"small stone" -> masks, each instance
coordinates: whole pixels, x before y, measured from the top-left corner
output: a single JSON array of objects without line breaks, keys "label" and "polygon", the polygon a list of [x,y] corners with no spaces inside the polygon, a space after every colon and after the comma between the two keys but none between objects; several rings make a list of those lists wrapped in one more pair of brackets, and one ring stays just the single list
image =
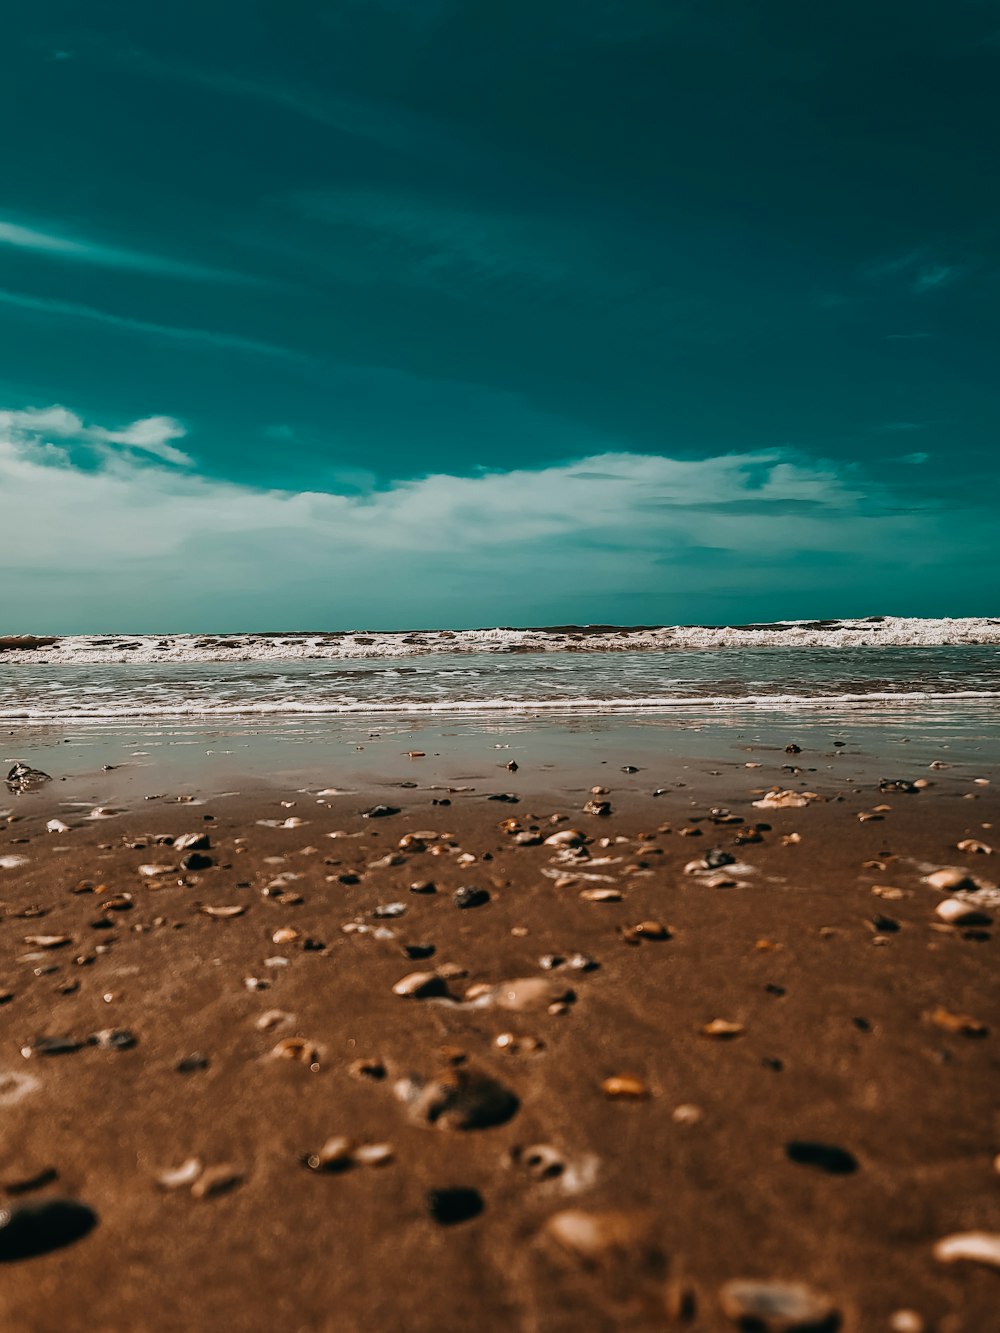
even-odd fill
[{"label": "small stone", "polygon": [[640,922],[633,926],[620,929],[622,937],[627,943],[637,943],[643,940],[661,941],[672,939],[672,933],[665,925],[657,921],[650,920]]},{"label": "small stone", "polygon": [[629,1212],[621,1210],[587,1211],[580,1209],[567,1209],[552,1215],[545,1224],[544,1233],[565,1254],[587,1269],[615,1269],[626,1263],[637,1260],[640,1265],[647,1263],[656,1270],[662,1269],[663,1257],[654,1239],[655,1220],[652,1214],[644,1211]]},{"label": "small stone", "polygon": [[720,1302],[725,1316],[742,1327],[755,1329],[762,1333],[823,1333],[838,1326],[837,1309],[829,1298],[800,1282],[770,1282],[751,1280],[739,1280],[726,1283],[720,1290]]},{"label": "small stone", "polygon": [[672,1115],[673,1122],[680,1125],[693,1125],[699,1123],[703,1117],[702,1109],[693,1104],[681,1104],[674,1108]]},{"label": "small stone", "polygon": [[964,869],[955,867],[945,867],[926,876],[924,881],[933,888],[942,891],[975,889],[975,882]]},{"label": "small stone", "polygon": [[490,1002],[498,1008],[514,1012],[518,1012],[547,1009],[551,1005],[574,1000],[574,992],[563,983],[547,978],[522,978],[496,984],[487,993]]},{"label": "small stone", "polygon": [[381,804],[377,804],[369,809],[362,812],[362,817],[368,819],[383,818],[395,815],[401,813],[399,808]]},{"label": "small stone", "polygon": [[436,893],[436,885],[430,881],[415,881],[409,885],[409,891],[415,894],[426,895]]},{"label": "small stone", "polygon": [[97,1224],[97,1215],[92,1209],[75,1200],[54,1198],[40,1202],[23,1204],[0,1208],[0,1263],[24,1260],[63,1248],[87,1235]]},{"label": "small stone", "polygon": [[353,1140],[345,1136],[335,1136],[326,1140],[318,1152],[310,1155],[303,1159],[306,1166],[315,1171],[336,1172],[346,1170],[352,1163],[355,1145]]},{"label": "small stone", "polygon": [[622,901],[622,895],[619,890],[607,888],[591,888],[582,890],[579,895],[582,901],[594,903],[616,903]]},{"label": "small stone", "polygon": [[574,829],[564,829],[550,835],[544,839],[544,845],[555,847],[572,847],[579,846],[587,841],[587,836],[584,832]]},{"label": "small stone", "polygon": [[990,1233],[983,1230],[952,1234],[939,1240],[934,1247],[934,1257],[940,1261],[949,1263],[964,1260],[987,1265],[996,1268],[1000,1268],[1000,1233]]},{"label": "small stone", "polygon": [[928,1021],[948,1032],[978,1038],[987,1036],[989,1030],[986,1024],[967,1014],[955,1013],[947,1010],[942,1007],[938,1007],[926,1015]]},{"label": "small stone", "polygon": [[24,938],[24,943],[32,948],[48,950],[60,948],[72,943],[72,937],[67,935],[29,935]]},{"label": "small stone", "polygon": [[922,1316],[916,1311],[909,1309],[900,1309],[890,1315],[888,1326],[890,1333],[927,1333],[928,1327]]},{"label": "small stone", "polygon": [[415,998],[420,999],[434,997],[442,997],[448,995],[447,987],[443,978],[435,971],[415,972],[406,975],[393,985],[393,993],[403,998]]},{"label": "small stone", "polygon": [[943,900],[935,909],[936,916],[948,924],[962,926],[987,926],[991,924],[991,917],[968,902],[954,897]]},{"label": "small stone", "polygon": [[202,1071],[210,1066],[210,1060],[208,1056],[199,1052],[195,1052],[179,1061],[175,1067],[176,1071],[182,1074],[188,1074]]},{"label": "small stone", "polygon": [[742,1024],[723,1019],[717,1018],[704,1025],[701,1030],[703,1035],[718,1039],[730,1039],[742,1034],[745,1028]]},{"label": "small stone", "polygon": [[468,1221],[477,1216],[483,1211],[484,1205],[481,1195],[477,1190],[470,1188],[446,1188],[429,1190],[425,1196],[425,1206],[429,1215],[438,1225],[449,1226]]},{"label": "small stone", "polygon": [[405,914],[407,909],[405,904],[401,902],[393,902],[391,903],[378,905],[371,913],[372,917],[378,919],[393,919],[401,917]]},{"label": "small stone", "polygon": [[130,1050],[138,1044],[138,1039],[129,1029],[103,1029],[88,1036],[88,1044],[107,1050]]},{"label": "small stone", "polygon": [[202,906],[197,909],[200,913],[218,920],[232,919],[243,915],[247,910],[246,904],[238,905],[208,906]]},{"label": "small stone", "polygon": [[63,834],[71,831],[70,826],[62,821],[54,818],[48,821],[46,825],[46,830],[51,833],[56,833]]},{"label": "small stone", "polygon": [[213,862],[211,857],[199,852],[193,852],[182,858],[180,864],[182,869],[193,872],[203,870],[211,867]]},{"label": "small stone", "polygon": [[852,1174],[858,1170],[858,1162],[851,1153],[839,1147],[818,1142],[806,1141],[792,1141],[785,1145],[786,1156],[794,1163],[814,1167],[829,1174],[841,1175]]},{"label": "small stone", "polygon": [[610,815],[612,811],[612,806],[609,800],[590,799],[583,807],[583,812],[592,816],[605,817]]},{"label": "small stone", "polygon": [[652,1095],[648,1085],[636,1078],[628,1075],[606,1077],[601,1084],[601,1089],[605,1096],[611,1099],[622,1100],[646,1100]]},{"label": "small stone", "polygon": [[387,1071],[383,1062],[376,1058],[359,1058],[351,1063],[348,1068],[348,1073],[353,1077],[359,1079],[368,1079],[379,1081],[383,1080],[386,1076]]},{"label": "small stone", "polygon": [[86,1043],[81,1040],[66,1036],[55,1036],[51,1037],[39,1037],[24,1045],[20,1048],[23,1058],[46,1055],[55,1055],[75,1052],[83,1048]]},{"label": "small stone", "polygon": [[490,899],[490,894],[486,889],[466,886],[458,889],[453,895],[453,901],[456,907],[463,909],[473,908],[486,904]]},{"label": "small stone", "polygon": [[243,1174],[229,1164],[220,1164],[208,1168],[196,1179],[191,1188],[191,1195],[198,1200],[213,1198],[228,1192],[243,1183]]},{"label": "small stone", "polygon": [[967,854],[984,855],[989,855],[993,854],[993,850],[991,846],[981,841],[969,838],[959,841],[957,845],[957,849]]},{"label": "small stone", "polygon": [[138,873],[144,877],[149,878],[155,878],[175,873],[175,866],[164,864],[143,864],[138,867]]},{"label": "small stone", "polygon": [[428,1080],[412,1075],[397,1082],[394,1089],[396,1096],[406,1105],[409,1118],[417,1123],[445,1130],[467,1131],[502,1124],[512,1118],[519,1108],[519,1100],[514,1093],[489,1075],[466,1066],[448,1068]]}]

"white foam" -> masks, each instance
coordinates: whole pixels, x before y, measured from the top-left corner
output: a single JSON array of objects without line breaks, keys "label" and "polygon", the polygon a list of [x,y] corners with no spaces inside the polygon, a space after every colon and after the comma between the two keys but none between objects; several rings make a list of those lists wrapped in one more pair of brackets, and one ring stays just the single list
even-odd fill
[{"label": "white foam", "polygon": [[223,662],[231,661],[340,660],[412,657],[431,653],[669,651],[758,647],[791,648],[910,647],[1000,644],[1000,619],[977,617],[933,619],[886,617],[864,620],[775,622],[772,626],[755,625],[732,627],[684,626],[593,631],[585,627],[557,630],[503,628],[457,631],[353,632],[337,635],[111,635],[67,636],[50,645],[34,649],[12,648],[0,653],[2,665],[39,663],[81,665]]},{"label": "white foam", "polygon": [[875,691],[868,693],[655,696],[602,698],[484,698],[476,700],[308,702],[290,700],[275,702],[256,701],[222,704],[205,701],[188,701],[157,705],[131,701],[120,706],[26,707],[0,709],[0,719],[6,722],[120,721],[124,719],[176,719],[209,720],[215,718],[346,715],[423,716],[441,715],[618,713],[712,709],[766,711],[859,709],[979,701],[1000,701],[1000,691]]}]

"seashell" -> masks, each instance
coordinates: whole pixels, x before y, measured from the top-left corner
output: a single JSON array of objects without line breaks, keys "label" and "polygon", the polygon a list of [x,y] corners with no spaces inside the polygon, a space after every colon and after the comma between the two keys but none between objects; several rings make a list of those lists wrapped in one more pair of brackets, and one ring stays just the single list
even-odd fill
[{"label": "seashell", "polygon": [[925,1015],[928,1021],[948,1032],[974,1037],[985,1037],[989,1030],[986,1024],[969,1015],[956,1013],[947,1010],[942,1007],[938,1007]]},{"label": "seashell", "polygon": [[295,1061],[317,1067],[321,1056],[321,1048],[310,1040],[300,1036],[292,1036],[281,1040],[270,1050],[270,1055],[275,1058]]},{"label": "seashell", "polygon": [[944,900],[937,905],[935,913],[941,920],[953,925],[970,926],[987,926],[991,924],[991,917],[968,902],[964,900],[952,897]]},{"label": "seashell", "polygon": [[189,1157],[179,1167],[163,1170],[157,1174],[156,1179],[160,1187],[166,1190],[172,1190],[186,1187],[194,1184],[203,1171],[203,1163],[199,1157]]},{"label": "seashell", "polygon": [[553,979],[528,977],[499,983],[487,990],[486,994],[493,1005],[504,1010],[518,1012],[547,1009],[549,1005],[575,1000],[574,992],[564,984]]},{"label": "seashell", "polygon": [[268,1030],[282,1024],[294,1021],[294,1015],[284,1011],[272,1009],[259,1016],[255,1022],[255,1027],[259,1030]]},{"label": "seashell", "polygon": [[717,1018],[704,1025],[701,1029],[702,1034],[712,1038],[725,1039],[736,1037],[744,1032],[744,1026],[739,1023]]},{"label": "seashell", "polygon": [[394,903],[380,904],[374,909],[371,914],[374,918],[381,919],[391,919],[398,918],[404,915],[407,909],[405,904],[401,902],[392,902]]},{"label": "seashell", "polygon": [[58,819],[54,818],[47,822],[46,826],[46,830],[51,833],[67,833],[71,830],[69,825]]},{"label": "seashell", "polygon": [[138,873],[144,877],[149,878],[154,878],[175,873],[176,867],[165,864],[143,864],[138,867]]},{"label": "seashell", "polygon": [[398,1099],[406,1104],[408,1117],[416,1123],[445,1130],[464,1131],[484,1128],[502,1124],[512,1118],[519,1108],[519,1100],[514,1093],[492,1077],[467,1066],[448,1068],[428,1080],[412,1075],[397,1082],[394,1091]]},{"label": "seashell", "polygon": [[622,895],[619,890],[606,888],[589,888],[581,890],[579,896],[582,901],[596,903],[614,903],[622,901]]},{"label": "seashell", "polygon": [[361,1058],[352,1062],[348,1069],[348,1073],[355,1078],[366,1078],[380,1081],[385,1078],[387,1071],[382,1061],[375,1058]]},{"label": "seashell", "polygon": [[216,1197],[237,1187],[243,1182],[243,1174],[228,1164],[220,1164],[205,1169],[194,1182],[191,1187],[191,1195],[198,1200]]},{"label": "seashell", "polygon": [[105,897],[101,896],[99,905],[102,912],[115,911],[115,912],[131,910],[134,904],[133,896],[129,893],[125,892]]},{"label": "seashell", "polygon": [[345,1136],[335,1136],[328,1139],[317,1153],[309,1155],[303,1159],[306,1166],[311,1170],[333,1172],[347,1169],[352,1163],[352,1155],[355,1145],[353,1140]]},{"label": "seashell", "polygon": [[973,1231],[962,1233],[956,1233],[943,1238],[936,1243],[933,1251],[934,1257],[940,1261],[949,1263],[961,1260],[966,1260],[1000,1268],[1000,1233],[991,1233],[983,1231]]},{"label": "seashell", "polygon": [[672,939],[672,933],[669,928],[657,921],[650,920],[641,922],[631,927],[620,928],[620,934],[627,943],[637,943],[644,939],[660,941]]},{"label": "seashell", "polygon": [[272,943],[279,945],[283,945],[295,942],[300,938],[300,932],[292,927],[282,927],[273,932],[271,937]]},{"label": "seashell", "polygon": [[556,847],[573,847],[583,845],[587,840],[587,836],[584,832],[574,829],[564,829],[550,835],[544,839],[544,845]]},{"label": "seashell", "polygon": [[244,903],[239,905],[229,905],[217,906],[205,905],[198,908],[198,912],[214,919],[231,919],[242,915],[247,911],[247,907]]},{"label": "seashell", "polygon": [[699,1123],[704,1116],[701,1108],[693,1104],[680,1104],[674,1108],[671,1117],[675,1124],[688,1126]]},{"label": "seashell", "polygon": [[46,950],[61,948],[72,942],[72,937],[67,935],[32,935],[24,937],[24,943],[31,947]]},{"label": "seashell", "polygon": [[448,995],[447,987],[443,978],[435,971],[409,973],[393,985],[393,993],[403,998],[418,998],[443,997]]},{"label": "seashell", "polygon": [[969,838],[961,841],[957,843],[957,849],[967,854],[992,855],[993,851],[992,847],[985,843],[975,839]]},{"label": "seashell", "polygon": [[610,815],[612,811],[612,805],[609,800],[591,799],[584,804],[583,812],[593,816],[605,817]]},{"label": "seashell", "polygon": [[53,1198],[42,1201],[0,1208],[0,1263],[17,1261],[45,1254],[64,1247],[82,1238],[96,1226],[98,1218],[92,1209],[76,1200]]},{"label": "seashell", "polygon": [[752,1280],[736,1280],[726,1283],[720,1290],[720,1304],[726,1317],[742,1326],[759,1329],[763,1333],[796,1333],[796,1331],[831,1329],[836,1326],[837,1313],[835,1305],[828,1297],[799,1282],[772,1282]]},{"label": "seashell", "polygon": [[358,1165],[369,1166],[377,1166],[386,1165],[394,1159],[395,1151],[392,1145],[387,1142],[361,1144],[354,1150],[353,1159]]},{"label": "seashell", "polygon": [[752,803],[755,808],[769,809],[800,808],[821,799],[816,793],[808,792],[799,792],[788,790],[773,790],[760,799]]},{"label": "seashell", "polygon": [[207,850],[211,845],[209,834],[203,832],[194,832],[178,836],[173,842],[174,851],[184,851]]},{"label": "seashell", "polygon": [[602,1092],[610,1099],[633,1100],[647,1100],[652,1094],[647,1084],[630,1075],[610,1076],[602,1081],[601,1088]]},{"label": "seashell", "polygon": [[424,895],[436,893],[436,885],[430,881],[417,881],[409,884],[409,892]]}]

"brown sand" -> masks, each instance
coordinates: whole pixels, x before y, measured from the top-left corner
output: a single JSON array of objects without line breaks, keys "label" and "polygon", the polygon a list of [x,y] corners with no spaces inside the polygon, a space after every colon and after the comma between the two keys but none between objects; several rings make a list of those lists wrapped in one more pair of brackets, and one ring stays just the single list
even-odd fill
[{"label": "brown sand", "polygon": [[[0,1037],[1,1186],[0,1209],[62,1196],[86,1202],[100,1219],[89,1235],[53,1252],[0,1265],[0,1327],[7,1333],[323,1330],[488,1330],[732,1329],[719,1289],[738,1277],[800,1281],[828,1296],[837,1314],[823,1326],[862,1333],[889,1328],[893,1311],[912,1309],[937,1333],[982,1333],[1000,1327],[1000,1275],[985,1266],[935,1260],[933,1243],[953,1231],[999,1231],[996,941],[989,930],[936,925],[928,869],[957,864],[995,882],[998,857],[956,851],[966,837],[998,844],[996,788],[941,774],[920,794],[880,793],[873,774],[855,787],[809,776],[823,800],[779,811],[750,804],[777,775],[731,768],[713,785],[654,798],[611,791],[609,818],[580,812],[590,782],[616,783],[607,767],[510,804],[416,789],[323,798],[271,787],[203,804],[136,800],[111,819],[70,820],[59,784],[4,802],[16,812],[0,829],[0,857],[24,856],[26,864],[1,870]],[[485,1072],[517,1094],[518,1112],[501,1124],[465,1130],[421,1124],[393,1089],[403,1076],[461,1078],[462,1069]],[[405,974],[439,968],[457,1000],[476,984],[544,977],[574,992],[562,1013],[396,996],[392,988]],[[391,1162],[314,1172],[300,1161],[334,1136],[393,1147]],[[158,1186],[157,1174],[194,1157],[240,1178],[205,1198]],[[587,832],[589,858],[562,865],[556,847],[519,845],[499,825],[509,817],[545,836],[573,827]],[[144,879],[142,864],[179,865],[180,855],[156,836],[209,831],[211,868]],[[106,1028],[131,1031],[135,1047],[31,1055],[37,1037],[85,1037]],[[480,1215],[445,1226],[428,1214],[427,1192],[451,1188],[479,1191]],[[813,1141],[851,1153],[858,1169],[842,1175],[788,1159],[786,1146]],[[683,870],[713,847],[732,853],[751,873],[718,872],[730,887]],[[316,1045],[315,1067],[268,1053],[294,1034]],[[927,1017],[938,1009],[986,1024],[986,1036],[947,1030]],[[600,964],[592,970],[541,967],[542,956],[581,953]],[[461,885],[488,889],[487,904],[459,911],[452,895]],[[601,1083],[626,1075],[648,1096],[608,1098]],[[622,937],[640,921],[667,926],[669,939]],[[423,850],[398,850],[412,830],[439,833]],[[568,1222],[554,1239],[550,1219],[568,1209],[599,1216]],[[215,920],[198,906],[244,905],[243,916]],[[728,1040],[701,1033],[716,1018],[741,1026]],[[101,912],[102,898],[131,893],[131,910]],[[581,889],[617,889],[621,902],[585,901]],[[381,1080],[350,1072],[360,1058],[385,1066]],[[385,819],[359,817],[377,800],[402,808]],[[497,1046],[502,1033],[537,1039],[539,1048]],[[736,846],[741,829],[759,822],[763,841]],[[63,935],[70,943],[41,949],[26,937]],[[291,1015],[266,1031],[256,1024],[269,1009]],[[286,871],[285,904],[263,890]],[[397,901],[405,915],[377,920],[373,909]],[[44,831],[52,816],[77,825],[68,834]],[[409,945],[434,945],[426,960],[403,956]],[[258,824],[291,816],[307,822],[287,829]],[[179,1073],[178,1063],[199,1054],[207,1066]],[[419,880],[433,880],[436,894],[408,891]],[[288,926],[298,938],[276,945],[273,933]],[[725,806],[747,825],[716,821]],[[783,774],[782,782],[805,790],[805,776]]]}]

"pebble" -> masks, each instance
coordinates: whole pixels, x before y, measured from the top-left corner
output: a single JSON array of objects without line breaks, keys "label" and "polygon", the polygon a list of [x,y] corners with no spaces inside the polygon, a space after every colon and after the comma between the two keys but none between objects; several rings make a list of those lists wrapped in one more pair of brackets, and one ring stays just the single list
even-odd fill
[{"label": "pebble", "polygon": [[382,804],[378,804],[362,812],[362,817],[368,819],[383,818],[395,815],[400,813],[400,808]]},{"label": "pebble", "polygon": [[1000,1268],[1000,1233],[993,1233],[982,1231],[961,1232],[944,1237],[935,1244],[933,1253],[935,1258],[942,1262],[952,1262],[964,1260],[987,1265],[996,1268]]},{"label": "pebble", "polygon": [[446,1188],[429,1190],[425,1196],[425,1207],[431,1218],[440,1225],[447,1226],[454,1225],[468,1221],[482,1213],[484,1204],[480,1194],[476,1189],[461,1187]]},{"label": "pebble", "polygon": [[173,842],[173,848],[177,851],[185,851],[206,850],[210,848],[211,844],[209,835],[204,832],[194,832],[178,836]]},{"label": "pebble", "polygon": [[292,1036],[281,1040],[270,1050],[270,1055],[275,1058],[296,1061],[307,1065],[313,1070],[318,1069],[322,1052],[320,1047],[308,1039],[300,1036]]},{"label": "pebble", "polygon": [[191,1195],[198,1200],[213,1198],[228,1192],[242,1184],[244,1178],[242,1173],[229,1164],[220,1164],[204,1170],[191,1186]]},{"label": "pebble", "polygon": [[107,1050],[130,1050],[138,1044],[138,1039],[129,1029],[111,1029],[101,1030],[92,1034],[88,1038],[88,1044]]},{"label": "pebble", "polygon": [[744,1026],[739,1023],[717,1018],[704,1025],[701,1029],[702,1034],[709,1037],[720,1039],[727,1039],[735,1037],[744,1032]]},{"label": "pebble", "polygon": [[32,935],[24,937],[24,943],[31,947],[46,950],[61,948],[72,942],[72,937],[67,935]]},{"label": "pebble", "polygon": [[46,830],[51,833],[67,833],[71,830],[69,825],[58,819],[53,818],[46,823]]},{"label": "pebble", "polygon": [[651,1095],[651,1091],[647,1084],[630,1075],[619,1075],[605,1078],[601,1085],[601,1089],[605,1096],[611,1099],[624,1100],[647,1100]]},{"label": "pebble", "polygon": [[149,878],[154,878],[175,873],[176,867],[165,864],[151,864],[143,864],[138,867],[138,873],[144,877]]},{"label": "pebble", "polygon": [[408,886],[411,893],[423,895],[433,894],[437,892],[436,885],[430,881],[415,881]]},{"label": "pebble", "polygon": [[511,1119],[519,1108],[519,1099],[510,1089],[487,1074],[466,1066],[448,1068],[427,1080],[415,1075],[399,1080],[394,1087],[395,1096],[407,1106],[408,1117],[417,1123],[445,1130],[463,1131],[484,1128],[502,1124]]},{"label": "pebble", "polygon": [[544,1233],[567,1255],[588,1268],[615,1266],[631,1257],[647,1257],[656,1268],[662,1265],[662,1257],[654,1240],[655,1218],[650,1212],[616,1210],[594,1211],[567,1209],[550,1216],[544,1227]]},{"label": "pebble", "polygon": [[965,900],[952,897],[944,900],[937,905],[935,913],[940,919],[948,924],[966,926],[987,926],[991,924],[992,918]]},{"label": "pebble", "polygon": [[672,933],[669,928],[657,921],[650,920],[640,922],[633,926],[620,929],[621,937],[628,943],[638,943],[642,940],[662,941],[672,939]]},{"label": "pebble", "polygon": [[587,835],[582,831],[575,829],[564,829],[550,835],[544,839],[544,845],[556,847],[570,847],[579,846],[587,841]]},{"label": "pebble", "polygon": [[453,901],[456,907],[463,909],[473,908],[486,904],[490,899],[490,894],[486,889],[464,886],[455,891],[453,895]]},{"label": "pebble", "polygon": [[958,842],[957,849],[967,854],[988,855],[992,855],[993,851],[992,847],[985,843],[978,840],[969,838]]},{"label": "pebble", "polygon": [[622,901],[622,895],[619,890],[606,888],[590,888],[581,890],[579,896],[582,901],[596,903],[614,903]]},{"label": "pebble", "polygon": [[680,1104],[672,1111],[672,1120],[678,1125],[693,1125],[699,1123],[703,1117],[702,1109],[693,1104]]},{"label": "pebble", "polygon": [[510,1152],[510,1160],[512,1164],[522,1167],[528,1175],[537,1180],[547,1180],[557,1178],[563,1174],[566,1168],[565,1160],[558,1150],[546,1144],[537,1144],[526,1147],[514,1146]]},{"label": "pebble", "polygon": [[955,1013],[947,1010],[942,1007],[938,1007],[928,1013],[927,1017],[929,1021],[946,1031],[971,1037],[981,1038],[987,1036],[989,1030],[986,1024],[967,1014]]},{"label": "pebble", "polygon": [[555,979],[529,977],[499,983],[489,988],[481,998],[487,998],[495,1007],[514,1012],[520,1012],[547,1009],[550,1005],[571,1002],[575,999],[574,991]]},{"label": "pebble", "polygon": [[447,997],[448,991],[444,980],[436,971],[411,972],[394,984],[392,988],[394,994],[403,998],[414,998]]},{"label": "pebble", "polygon": [[829,1174],[839,1175],[852,1174],[858,1169],[858,1162],[851,1153],[846,1150],[836,1146],[814,1141],[791,1141],[785,1145],[785,1152],[789,1160],[797,1164],[814,1167]]},{"label": "pebble", "polygon": [[97,1215],[91,1208],[75,1200],[52,1198],[44,1201],[0,1208],[0,1263],[23,1260],[52,1252],[73,1243],[88,1234],[97,1224]]},{"label": "pebble", "polygon": [[591,799],[583,806],[583,812],[593,816],[605,817],[610,815],[612,811],[612,803],[608,800]]},{"label": "pebble", "polygon": [[762,798],[752,803],[755,808],[769,809],[800,808],[820,799],[816,793],[806,792],[797,792],[789,790],[776,790],[768,793]]},{"label": "pebble", "polygon": [[836,1327],[837,1311],[831,1299],[803,1283],[737,1280],[726,1283],[719,1292],[722,1309],[727,1318],[744,1327],[757,1329],[762,1333],[819,1333],[823,1329]]},{"label": "pebble", "polygon": [[890,1315],[888,1326],[890,1333],[927,1333],[928,1326],[922,1316],[916,1311],[909,1309],[899,1309]]},{"label": "pebble", "polygon": [[212,906],[208,905],[202,906],[197,909],[200,913],[215,919],[231,919],[244,915],[248,908],[245,904],[235,905]]},{"label": "pebble", "polygon": [[964,869],[956,867],[946,867],[925,876],[925,882],[933,888],[943,891],[967,889],[972,889],[976,887],[975,882]]}]

